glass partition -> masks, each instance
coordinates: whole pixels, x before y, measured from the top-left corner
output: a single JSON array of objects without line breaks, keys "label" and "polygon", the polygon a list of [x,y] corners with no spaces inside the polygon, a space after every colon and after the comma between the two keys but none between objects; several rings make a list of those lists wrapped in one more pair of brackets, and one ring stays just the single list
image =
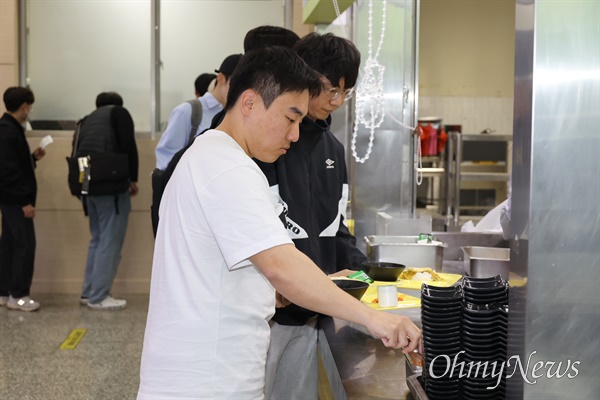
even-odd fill
[{"label": "glass partition", "polygon": [[282,0],[259,1],[238,0],[236,1],[162,1],[160,10],[161,20],[161,102],[160,113],[161,127],[165,124],[172,109],[179,104],[194,97],[194,80],[202,73],[212,73],[218,68],[225,57],[235,53],[243,53],[243,40],[247,31],[261,25],[284,26],[284,9]]},{"label": "glass partition", "polygon": [[[31,117],[33,129],[71,128],[72,124],[95,109],[95,98],[101,91],[118,91],[122,96],[126,107],[132,115],[137,132],[150,132],[152,119],[151,66],[153,62],[151,52],[151,0],[96,1],[92,0],[47,0],[26,2],[28,35],[27,40],[27,82],[35,93],[36,101]],[[284,26],[284,4],[283,0],[221,1],[176,1],[162,0],[160,4],[160,52],[161,56],[160,81],[160,120],[164,125],[173,107],[194,96],[194,80],[201,73],[214,71],[228,54],[243,53],[243,38],[248,30],[260,25]]]},{"label": "glass partition", "polygon": [[31,115],[32,125],[36,129],[36,121],[77,120],[95,110],[95,99],[98,93],[105,91],[116,91],[123,97],[125,106],[130,112],[134,120],[136,131],[149,131],[150,120],[150,0],[124,1],[108,1],[74,0],[68,1],[47,0],[27,2],[28,30],[28,82],[37,98]]}]

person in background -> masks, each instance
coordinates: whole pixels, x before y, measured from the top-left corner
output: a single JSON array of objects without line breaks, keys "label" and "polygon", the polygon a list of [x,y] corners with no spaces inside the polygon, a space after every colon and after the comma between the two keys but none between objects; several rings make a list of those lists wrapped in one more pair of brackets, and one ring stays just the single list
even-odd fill
[{"label": "person in background", "polygon": [[[285,28],[275,26],[265,25],[250,29],[245,36],[243,45],[245,52],[271,46],[281,46],[289,48],[292,48],[299,39],[299,36],[294,32]],[[224,117],[226,111],[222,110],[214,116],[214,117],[209,128],[214,128],[220,124]],[[181,157],[179,154],[177,158]]]},{"label": "person in background", "polygon": [[269,46],[282,46],[290,48],[294,46],[296,42],[300,39],[298,35],[292,31],[285,28],[274,26],[264,25],[252,29],[248,31],[244,39],[244,51],[247,52],[252,50]]},{"label": "person in background", "polygon": [[34,268],[36,242],[34,224],[37,184],[35,174],[36,163],[45,155],[45,151],[38,147],[31,153],[25,134],[24,126],[34,103],[34,93],[27,87],[10,87],[3,93],[3,100],[7,111],[0,119],[0,210],[2,217],[2,232],[0,238],[0,306],[6,306],[10,309],[24,311],[34,311],[40,308],[40,303],[29,298]]},{"label": "person in background", "polygon": [[[131,115],[123,105],[123,98],[117,92],[103,92],[96,97],[96,110],[83,119],[80,123],[77,154],[125,153],[128,157],[130,180],[129,189],[123,192],[106,195],[87,195],[84,200],[89,219],[91,236],[80,303],[94,310],[118,310],[126,307],[126,300],[113,298],[110,292],[121,258],[121,252],[125,237],[131,205],[130,196],[137,195],[138,165],[138,155],[134,132],[134,125]],[[93,185],[93,178],[89,184]]]},{"label": "person in background", "polygon": [[[300,125],[300,137],[275,164],[258,163],[267,177],[273,194],[287,212],[285,216],[287,230],[298,250],[304,253],[327,274],[350,275],[349,269],[359,270],[367,257],[356,248],[356,240],[346,225],[346,208],[349,190],[344,147],[331,132],[331,114],[350,98],[357,79],[360,62],[360,52],[349,40],[329,34],[321,35],[312,32],[298,41],[294,48],[300,57],[321,76],[323,90],[309,101],[308,113]],[[278,308],[271,322],[271,340],[268,354],[265,393],[267,399],[305,399],[318,397],[317,313],[292,304],[284,308]]]},{"label": "person in background", "polygon": [[194,83],[195,91],[196,98],[203,97],[208,90],[211,84],[217,77],[217,75],[212,73],[203,73],[197,77]]},{"label": "person in background", "polygon": [[[169,117],[166,130],[162,134],[155,150],[156,158],[156,167],[152,174],[153,199],[151,209],[151,215],[154,235],[156,235],[158,224],[158,210],[163,188],[163,175],[169,163],[175,154],[186,146],[197,135],[208,128],[214,116],[224,108],[229,87],[229,79],[238,64],[241,54],[233,54],[224,59],[219,69],[215,71],[217,75],[215,88],[198,98],[201,108],[201,119],[197,128],[196,132],[191,132],[193,128],[192,119],[193,107],[189,102],[185,102],[174,108]],[[197,95],[201,91],[196,87]]]},{"label": "person in background", "polygon": [[[287,152],[291,143],[298,140],[299,124],[307,112],[310,95],[317,95],[321,89],[319,78],[291,49],[276,46],[250,51],[244,55],[232,77],[226,105],[226,114],[220,126],[198,137],[181,158],[165,190],[154,254],[149,309],[142,353],[138,399],[180,399],[187,398],[242,399],[261,399],[264,395],[265,364],[270,331],[268,321],[274,312],[276,304],[283,305],[284,298],[317,311],[360,324],[390,348],[403,348],[404,353],[412,351],[420,344],[420,331],[408,318],[371,309],[340,289],[307,257],[295,248],[280,220],[281,207],[275,203],[264,175],[252,158],[271,163]],[[276,302],[275,288],[281,295]]]}]

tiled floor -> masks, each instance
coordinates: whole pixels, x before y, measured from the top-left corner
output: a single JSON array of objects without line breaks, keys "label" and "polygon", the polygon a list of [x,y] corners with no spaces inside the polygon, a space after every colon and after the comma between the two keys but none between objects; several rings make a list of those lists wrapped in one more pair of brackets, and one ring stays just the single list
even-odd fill
[{"label": "tiled floor", "polygon": [[[123,311],[95,311],[78,304],[78,295],[61,295],[53,294],[31,296],[43,305],[37,312],[22,312],[0,307],[0,399],[5,400],[89,400],[118,400],[135,399],[139,382],[139,365],[148,305],[148,295],[127,295],[128,307]],[[74,329],[87,329],[85,334],[74,350],[61,350],[60,346]]]}]

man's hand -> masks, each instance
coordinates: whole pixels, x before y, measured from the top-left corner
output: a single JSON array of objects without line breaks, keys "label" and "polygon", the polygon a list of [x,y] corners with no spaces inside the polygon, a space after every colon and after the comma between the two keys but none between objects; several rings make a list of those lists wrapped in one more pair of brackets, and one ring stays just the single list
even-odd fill
[{"label": "man's hand", "polygon": [[285,307],[290,304],[292,303],[284,297],[277,291],[276,292],[276,308],[281,308]]},{"label": "man's hand", "polygon": [[406,354],[413,351],[418,348],[420,353],[423,353],[422,336],[421,331],[408,317],[374,310],[373,317],[369,323],[367,328],[372,335],[381,339],[384,345],[396,349],[402,349],[402,353]]},{"label": "man's hand", "polygon": [[38,161],[45,156],[46,153],[45,150],[40,147],[38,147],[33,151],[33,155],[36,161]]},{"label": "man's hand", "polygon": [[135,196],[138,192],[138,190],[139,190],[136,182],[131,182],[130,185],[130,194],[131,196]]},{"label": "man's hand", "polygon": [[27,205],[22,207],[22,208],[25,218],[30,218],[28,219],[34,218],[35,214],[35,209],[33,205],[29,204]]}]

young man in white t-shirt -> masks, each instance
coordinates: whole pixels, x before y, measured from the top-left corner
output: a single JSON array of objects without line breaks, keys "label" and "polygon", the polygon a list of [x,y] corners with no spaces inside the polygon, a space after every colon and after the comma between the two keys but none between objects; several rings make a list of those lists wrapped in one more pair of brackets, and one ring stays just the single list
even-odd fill
[{"label": "young man in white t-shirt", "polygon": [[232,77],[225,117],[218,127],[198,137],[181,159],[166,188],[160,208],[160,223],[155,244],[149,311],[142,355],[139,399],[262,399],[265,378],[265,364],[269,338],[269,321],[277,305],[282,305],[286,299],[307,308],[363,325],[389,347],[413,351],[420,342],[421,332],[408,318],[371,309],[337,288],[310,259],[295,248],[279,218],[281,210],[270,194],[267,179],[251,158],[273,163],[299,136],[299,123],[307,113],[309,96],[319,94],[321,90],[320,78],[291,50],[279,46],[246,52]]}]

